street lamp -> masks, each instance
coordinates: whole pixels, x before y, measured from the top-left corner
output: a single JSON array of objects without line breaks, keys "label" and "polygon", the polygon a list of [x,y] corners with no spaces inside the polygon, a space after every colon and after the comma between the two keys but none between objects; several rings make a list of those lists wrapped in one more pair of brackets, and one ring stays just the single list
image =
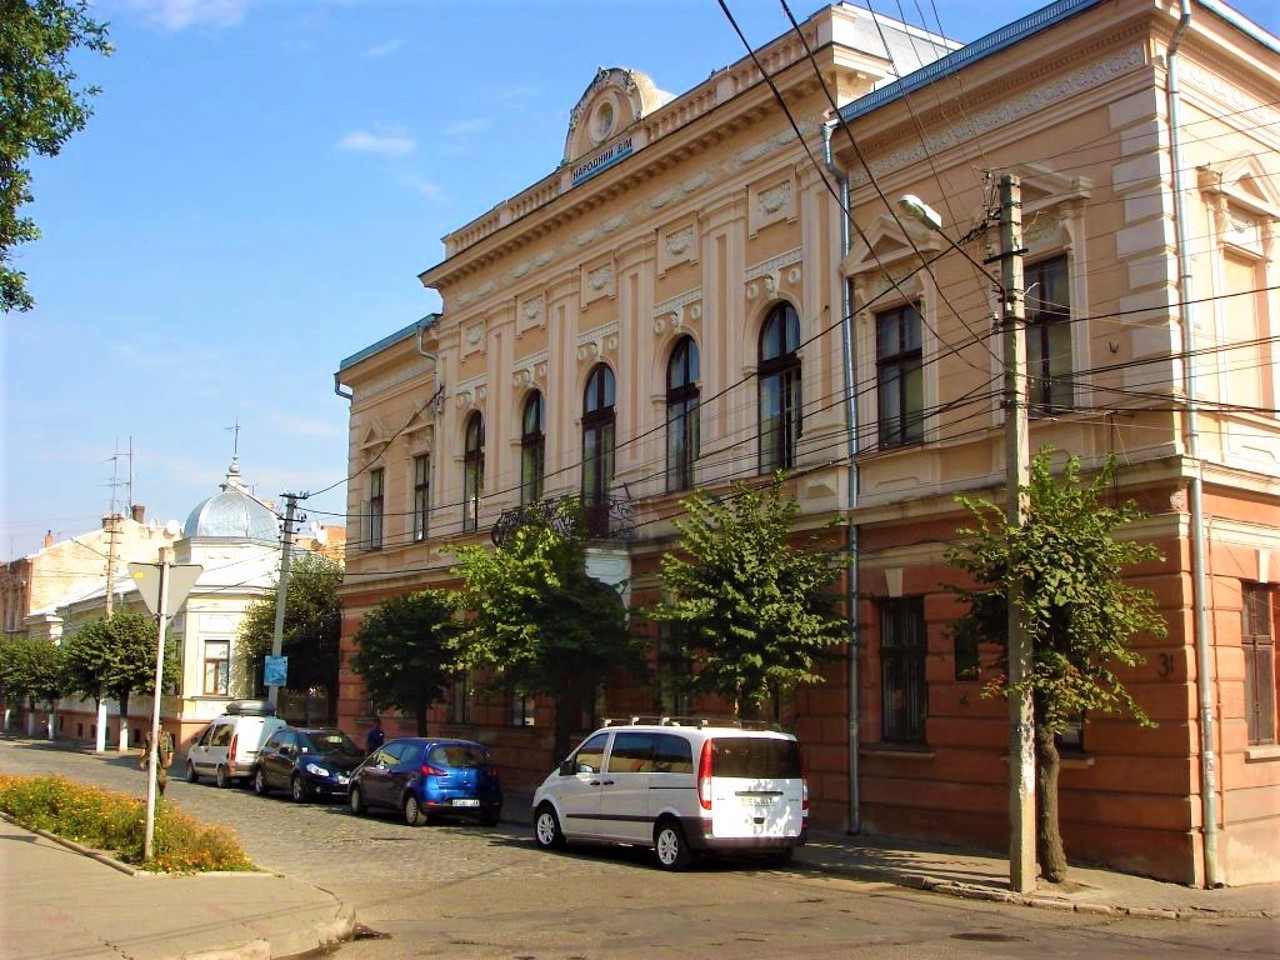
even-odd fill
[{"label": "street lamp", "polygon": [[[1001,317],[1004,337],[1007,524],[1019,529],[1026,523],[1027,507],[1023,490],[1029,484],[1028,405],[1020,183],[1017,177],[1007,173],[1001,177],[1001,247],[997,258],[1001,263]],[[1011,581],[1007,591],[1009,684],[1022,688],[1009,698],[1010,748],[1010,885],[1018,893],[1034,890],[1036,874],[1035,839],[1035,760],[1032,738],[1034,717],[1031,690],[1026,683],[1032,672],[1032,650],[1020,613],[1020,585]],[[987,268],[941,230],[942,216],[915,195],[903,195],[898,208],[942,237],[945,241],[986,275]]]}]

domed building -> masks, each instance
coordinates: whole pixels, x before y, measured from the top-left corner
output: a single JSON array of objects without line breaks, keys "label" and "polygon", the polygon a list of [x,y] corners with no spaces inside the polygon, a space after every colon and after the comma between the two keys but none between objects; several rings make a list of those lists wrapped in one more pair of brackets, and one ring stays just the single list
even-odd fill
[{"label": "domed building", "polygon": [[[182,663],[180,687],[165,694],[161,716],[182,747],[211,719],[223,713],[229,700],[252,696],[255,670],[237,650],[239,628],[251,604],[274,588],[281,556],[282,523],[270,503],[260,500],[243,481],[235,457],[217,491],[194,506],[180,530],[173,521],[168,525],[178,537],[173,542],[173,564],[198,565],[203,569],[180,610],[166,628],[166,643],[179,645]],[[130,696],[122,737],[118,703],[111,701],[95,714],[93,700],[64,699],[55,721],[56,735],[73,739],[97,739],[98,728],[103,728],[107,744],[139,744],[151,717],[152,703],[150,696]],[[95,588],[59,605],[57,612],[63,637],[72,635],[79,626],[103,616],[108,584],[100,580]],[[144,608],[134,581],[122,564],[113,579],[111,590],[116,607]],[[314,535],[295,535],[295,548],[299,553],[323,540]]]}]

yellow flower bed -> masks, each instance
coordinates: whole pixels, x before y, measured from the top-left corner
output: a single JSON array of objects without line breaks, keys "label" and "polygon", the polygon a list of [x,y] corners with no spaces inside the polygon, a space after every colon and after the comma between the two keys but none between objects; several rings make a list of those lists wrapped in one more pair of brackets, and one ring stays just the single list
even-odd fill
[{"label": "yellow flower bed", "polygon": [[153,857],[144,861],[146,804],[137,798],[94,786],[77,783],[61,776],[17,776],[0,773],[0,809],[26,828],[38,829],[110,854],[123,861],[150,870],[171,873],[192,873],[212,871],[245,871],[255,869],[232,831],[225,827],[204,825],[166,801],[158,800],[153,838]]}]

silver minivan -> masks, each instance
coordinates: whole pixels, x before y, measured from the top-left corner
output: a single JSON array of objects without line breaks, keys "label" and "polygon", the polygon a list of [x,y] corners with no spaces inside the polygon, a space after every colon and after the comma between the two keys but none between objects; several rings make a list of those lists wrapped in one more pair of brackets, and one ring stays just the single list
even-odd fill
[{"label": "silver minivan", "polygon": [[654,848],[660,867],[671,870],[684,869],[698,852],[763,853],[775,863],[787,863],[795,847],[805,843],[808,829],[808,792],[802,751],[794,735],[717,721],[682,718],[633,718],[610,722],[584,740],[538,788],[533,799],[534,836],[541,849],[554,849],[576,840],[637,844]]},{"label": "silver minivan", "polygon": [[185,771],[187,782],[196,783],[203,776],[211,776],[219,787],[227,787],[233,782],[243,782],[253,777],[260,749],[271,735],[286,724],[275,715],[275,707],[267,700],[237,700],[228,703],[224,714],[211,721],[199,734],[188,750]]}]

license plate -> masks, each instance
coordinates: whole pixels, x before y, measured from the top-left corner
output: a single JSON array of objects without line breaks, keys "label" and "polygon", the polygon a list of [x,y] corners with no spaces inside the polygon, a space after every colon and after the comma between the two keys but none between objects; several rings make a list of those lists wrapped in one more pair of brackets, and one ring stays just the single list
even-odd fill
[{"label": "license plate", "polygon": [[456,798],[451,801],[451,805],[457,807],[479,807],[479,800],[472,798]]},{"label": "license plate", "polygon": [[337,776],[337,783],[340,785],[349,785],[349,777],[341,775]]}]

